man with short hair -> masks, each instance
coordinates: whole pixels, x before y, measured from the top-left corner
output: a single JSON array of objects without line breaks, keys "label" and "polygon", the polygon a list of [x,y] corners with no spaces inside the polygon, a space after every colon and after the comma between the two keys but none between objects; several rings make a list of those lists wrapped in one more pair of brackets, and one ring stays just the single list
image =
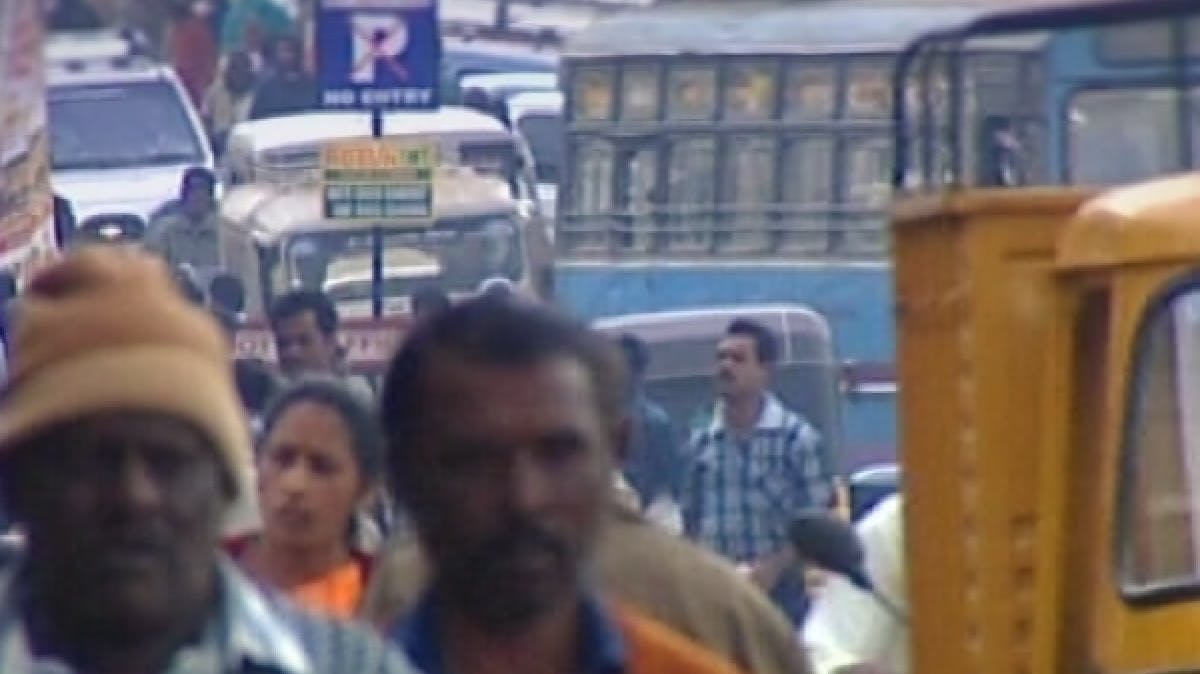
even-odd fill
[{"label": "man with short hair", "polygon": [[753,578],[768,590],[793,621],[799,623],[807,607],[807,597],[787,535],[789,523],[804,508],[832,506],[833,480],[822,460],[819,434],[800,414],[787,410],[769,388],[771,375],[779,353],[778,339],[765,325],[740,317],[729,325],[717,348],[717,386],[719,398],[709,425],[695,433],[689,446],[690,466],[684,481],[683,516],[687,535],[736,563],[749,566]]},{"label": "man with short hair", "polygon": [[612,474],[627,431],[621,364],[610,343],[600,335],[545,308],[484,298],[469,300],[416,327],[394,359],[387,375],[381,404],[389,453],[389,475],[412,517],[433,573],[425,596],[393,633],[425,674],[478,674],[500,671],[540,674],[624,672],[628,674],[732,674],[734,666],[637,610],[602,598],[586,578],[589,556],[612,505]]},{"label": "man with short hair", "polygon": [[290,379],[300,378],[307,374],[336,377],[354,391],[370,400],[374,398],[374,393],[369,383],[361,377],[350,374],[346,367],[343,348],[339,341],[340,316],[332,299],[322,291],[310,289],[297,289],[280,296],[270,308],[270,321],[275,340],[279,364],[284,375]]},{"label": "man with short hair", "polygon": [[[233,386],[226,343],[209,315],[180,297],[161,261],[124,250],[91,248],[40,272],[28,285],[16,329],[13,367],[16,375],[0,406],[0,494],[27,538],[27,551],[0,573],[0,671],[106,674],[270,674],[413,673],[403,656],[361,629],[301,613],[257,589],[216,547],[233,504],[252,488],[249,437]],[[136,311],[113,312],[114,305],[136,307]]]},{"label": "man with short hair", "polygon": [[162,257],[175,269],[186,265],[194,271],[201,288],[206,288],[213,277],[222,271],[220,227],[216,196],[216,178],[212,171],[203,167],[193,167],[186,171],[181,183],[179,200],[162,208],[151,220],[145,243],[146,248]]}]

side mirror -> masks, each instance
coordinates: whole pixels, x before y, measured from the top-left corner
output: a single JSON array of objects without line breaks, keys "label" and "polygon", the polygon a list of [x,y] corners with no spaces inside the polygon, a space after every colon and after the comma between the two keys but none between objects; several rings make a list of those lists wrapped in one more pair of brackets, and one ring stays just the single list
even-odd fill
[{"label": "side mirror", "polygon": [[866,572],[864,563],[865,555],[860,541],[852,525],[828,512],[815,510],[802,513],[792,522],[788,532],[790,541],[798,554],[810,562],[826,570],[842,576],[864,591],[873,592],[872,584]]},{"label": "side mirror", "polygon": [[234,314],[241,314],[245,309],[245,288],[240,278],[228,273],[219,273],[211,281],[209,287],[209,299],[214,306]]}]

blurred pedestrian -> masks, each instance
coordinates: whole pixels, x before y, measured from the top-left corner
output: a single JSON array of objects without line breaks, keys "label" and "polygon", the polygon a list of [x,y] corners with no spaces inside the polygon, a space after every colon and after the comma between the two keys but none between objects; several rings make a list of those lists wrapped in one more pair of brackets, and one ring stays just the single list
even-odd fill
[{"label": "blurred pedestrian", "polygon": [[[223,523],[250,484],[248,435],[233,389],[225,344],[209,316],[180,299],[162,263],[140,253],[91,247],[35,275],[22,300],[28,305],[17,328],[14,371],[19,373],[0,405],[0,493],[25,534],[27,552],[0,572],[0,670],[7,672],[131,672],[162,674],[198,668],[219,674],[249,674],[266,671],[329,674],[345,672],[411,673],[403,657],[358,628],[304,614],[256,588],[215,548]],[[113,311],[116,306],[136,307],[136,311]]]},{"label": "blurred pedestrian", "polygon": [[387,375],[382,406],[389,457],[389,474],[412,516],[433,572],[425,595],[393,631],[416,665],[429,674],[479,674],[503,670],[518,672],[737,673],[735,666],[629,605],[608,602],[586,578],[590,555],[611,506],[616,454],[624,438],[624,391],[619,358],[603,336],[537,305],[471,299],[417,327],[393,361]]},{"label": "blurred pedestrian", "polygon": [[750,569],[752,577],[769,592],[797,625],[807,609],[807,592],[786,532],[796,512],[809,507],[833,507],[834,498],[833,479],[822,458],[819,433],[800,415],[787,409],[770,390],[770,379],[779,355],[779,340],[769,328],[755,321],[739,317],[730,324],[717,349],[717,387],[719,396],[709,426],[694,434],[688,452],[690,464],[684,480],[683,515],[687,535],[712,550]]},{"label": "blurred pedestrian", "polygon": [[225,61],[222,73],[210,87],[204,99],[202,110],[214,149],[218,154],[223,154],[229,132],[238,123],[249,119],[250,110],[253,104],[258,77],[251,53],[244,51],[230,53]]},{"label": "blurred pedestrian", "polygon": [[679,484],[682,478],[684,457],[667,413],[663,407],[649,397],[645,389],[645,375],[650,363],[648,347],[640,338],[631,334],[623,334],[617,340],[624,358],[629,375],[629,390],[631,433],[628,449],[623,458],[623,471],[626,478],[639,495],[642,504],[660,517],[670,530],[679,533],[683,530],[679,510]]},{"label": "blurred pedestrian", "polygon": [[270,319],[280,366],[285,377],[294,380],[310,375],[328,376],[336,378],[366,400],[373,400],[374,393],[370,385],[364,378],[350,373],[345,358],[345,352],[339,341],[340,318],[336,306],[328,295],[318,290],[299,289],[280,296],[271,307]]},{"label": "blurred pedestrian", "polygon": [[254,578],[285,593],[302,605],[343,619],[356,615],[373,568],[374,554],[355,545],[355,528],[363,525],[357,514],[377,499],[383,460],[382,440],[372,408],[335,381],[313,379],[302,382],[285,391],[270,407],[265,416],[258,462],[259,500],[264,524],[261,533],[232,542],[229,547],[240,565]]},{"label": "blurred pedestrian", "polygon": [[249,119],[259,119],[311,111],[317,107],[317,87],[315,79],[304,67],[302,42],[293,35],[277,37],[273,44],[269,61],[269,71],[257,87],[249,115]]},{"label": "blurred pedestrian", "polygon": [[168,59],[177,73],[193,105],[199,110],[203,104],[205,93],[215,79],[219,57],[217,38],[213,31],[211,17],[214,7],[211,0],[171,0],[171,20],[169,25],[166,43]]},{"label": "blurred pedestrian", "polygon": [[213,278],[223,271],[221,261],[220,221],[216,196],[216,175],[206,167],[193,167],[186,170],[181,183],[178,203],[164,206],[150,224],[145,243],[147,249],[161,256],[173,267],[188,265],[194,270],[202,289],[206,289]]}]

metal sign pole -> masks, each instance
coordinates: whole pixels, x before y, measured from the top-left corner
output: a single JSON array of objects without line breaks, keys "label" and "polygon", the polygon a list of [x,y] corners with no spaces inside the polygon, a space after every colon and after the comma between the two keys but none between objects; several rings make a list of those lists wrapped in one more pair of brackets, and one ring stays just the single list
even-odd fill
[{"label": "metal sign pole", "polygon": [[[376,222],[372,230],[372,317],[378,319],[382,317],[384,312],[383,302],[384,296],[384,237],[382,223]],[[372,138],[379,139],[383,137],[383,111],[379,108],[374,108],[371,113]]]}]

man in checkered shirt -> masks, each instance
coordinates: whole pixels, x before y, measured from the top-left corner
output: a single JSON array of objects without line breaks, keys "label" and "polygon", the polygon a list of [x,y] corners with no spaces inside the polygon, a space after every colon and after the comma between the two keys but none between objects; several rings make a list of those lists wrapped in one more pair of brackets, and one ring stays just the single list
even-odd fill
[{"label": "man in checkered shirt", "polygon": [[796,623],[802,618],[807,602],[801,576],[787,538],[788,524],[804,508],[831,506],[833,495],[832,479],[821,458],[819,433],[801,416],[789,410],[769,390],[770,376],[780,351],[776,336],[765,326],[745,318],[732,321],[718,347],[717,403],[709,425],[693,434],[689,448],[690,464],[684,481],[683,510],[686,535],[737,563],[748,567],[753,578],[763,586]]}]

